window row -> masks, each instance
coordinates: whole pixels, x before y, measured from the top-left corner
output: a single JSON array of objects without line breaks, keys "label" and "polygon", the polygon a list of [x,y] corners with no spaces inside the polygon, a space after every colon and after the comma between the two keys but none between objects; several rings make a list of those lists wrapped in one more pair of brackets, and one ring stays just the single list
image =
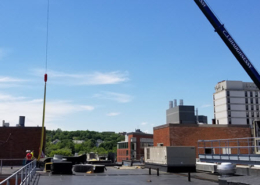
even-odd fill
[{"label": "window row", "polygon": [[[252,96],[256,97],[259,97],[260,96],[260,92],[258,91],[254,91],[254,93],[251,91],[245,91],[245,95],[244,93],[245,97],[254,97]],[[230,91],[227,91],[227,96],[230,96]]]}]

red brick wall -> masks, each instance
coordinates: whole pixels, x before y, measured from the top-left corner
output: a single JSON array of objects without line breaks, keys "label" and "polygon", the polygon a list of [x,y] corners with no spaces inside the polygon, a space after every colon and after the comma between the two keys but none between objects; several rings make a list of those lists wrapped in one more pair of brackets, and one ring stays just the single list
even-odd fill
[{"label": "red brick wall", "polygon": [[[117,149],[117,162],[122,162],[124,160],[129,160],[130,158],[129,149],[121,149]],[[128,150],[128,155],[126,155],[127,151]]]},{"label": "red brick wall", "polygon": [[[40,127],[0,127],[0,159],[6,159],[13,158],[11,159],[20,158],[24,158],[26,154],[26,150],[34,150],[34,156],[37,157],[38,155],[40,145],[41,137],[41,132],[42,128]],[[10,134],[12,134],[11,135],[9,139],[6,143],[2,143],[7,140]],[[44,147],[42,148],[45,148],[45,132],[44,135]]]},{"label": "red brick wall", "polygon": [[[200,140],[205,140],[224,139],[237,138],[252,137],[251,135],[251,131],[250,127],[246,126],[239,126],[233,125],[231,126],[227,125],[223,126],[215,125],[198,125],[170,124],[166,124],[168,125],[164,125],[157,127],[154,128],[154,145],[157,145],[157,143],[163,143],[165,147],[166,146],[193,146],[197,147],[197,141]],[[218,151],[215,152],[218,153]]]},{"label": "red brick wall", "polygon": [[170,127],[163,127],[165,128],[155,129],[154,130],[154,136],[153,143],[154,141],[154,146],[157,146],[158,143],[163,143],[165,147],[166,146],[171,146],[170,143]]}]

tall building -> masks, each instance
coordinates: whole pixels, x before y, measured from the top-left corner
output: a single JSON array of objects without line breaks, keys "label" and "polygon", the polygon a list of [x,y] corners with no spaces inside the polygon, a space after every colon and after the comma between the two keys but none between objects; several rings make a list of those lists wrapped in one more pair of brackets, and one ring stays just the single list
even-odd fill
[{"label": "tall building", "polygon": [[214,115],[216,124],[230,124],[245,125],[249,125],[253,123],[253,121],[259,119],[259,112],[260,92],[254,83],[250,82],[234,81],[223,81],[218,83],[215,87],[215,93],[213,94],[214,104]]},{"label": "tall building", "polygon": [[119,142],[117,144],[117,162],[121,162],[124,160],[140,160],[143,156],[144,158],[144,147],[151,146],[153,146],[153,134],[148,134],[143,132],[139,129],[135,129],[137,130],[134,132],[127,133],[125,136],[125,141]]}]

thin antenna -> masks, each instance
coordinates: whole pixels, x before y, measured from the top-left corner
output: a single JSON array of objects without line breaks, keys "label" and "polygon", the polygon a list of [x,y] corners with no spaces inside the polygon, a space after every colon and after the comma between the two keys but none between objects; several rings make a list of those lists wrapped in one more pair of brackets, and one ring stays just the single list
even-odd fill
[{"label": "thin antenna", "polygon": [[47,73],[47,66],[48,62],[47,64],[48,58],[48,49],[49,35],[49,0],[48,0],[47,5],[47,21],[46,25],[47,23],[46,30],[46,50],[45,65],[45,73]]}]

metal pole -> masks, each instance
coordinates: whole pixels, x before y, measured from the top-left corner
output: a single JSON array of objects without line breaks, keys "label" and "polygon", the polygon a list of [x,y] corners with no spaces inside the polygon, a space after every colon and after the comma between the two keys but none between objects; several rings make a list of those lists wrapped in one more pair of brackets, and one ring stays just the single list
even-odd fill
[{"label": "metal pole", "polygon": [[18,185],[18,172],[15,177],[15,185]]},{"label": "metal pole", "polygon": [[149,175],[151,175],[151,168],[149,168]]},{"label": "metal pole", "polygon": [[237,141],[237,147],[238,145],[237,151],[238,156],[240,153],[239,140],[238,138]]},{"label": "metal pole", "polygon": [[1,161],[1,175],[2,173],[2,159]]},{"label": "metal pole", "polygon": [[230,154],[229,151],[229,140],[227,140],[228,148],[227,147],[228,151],[229,160],[230,160],[230,156],[231,150],[230,148]]},{"label": "metal pole", "polygon": [[159,168],[157,168],[157,176],[159,176]]},{"label": "metal pole", "polygon": [[21,184],[23,181],[23,173],[24,173],[22,168],[21,175]]},{"label": "metal pole", "polygon": [[249,143],[249,138],[247,139],[248,141],[248,154],[250,154]]},{"label": "metal pole", "polygon": [[190,183],[191,179],[190,172],[188,172],[188,180]]}]

